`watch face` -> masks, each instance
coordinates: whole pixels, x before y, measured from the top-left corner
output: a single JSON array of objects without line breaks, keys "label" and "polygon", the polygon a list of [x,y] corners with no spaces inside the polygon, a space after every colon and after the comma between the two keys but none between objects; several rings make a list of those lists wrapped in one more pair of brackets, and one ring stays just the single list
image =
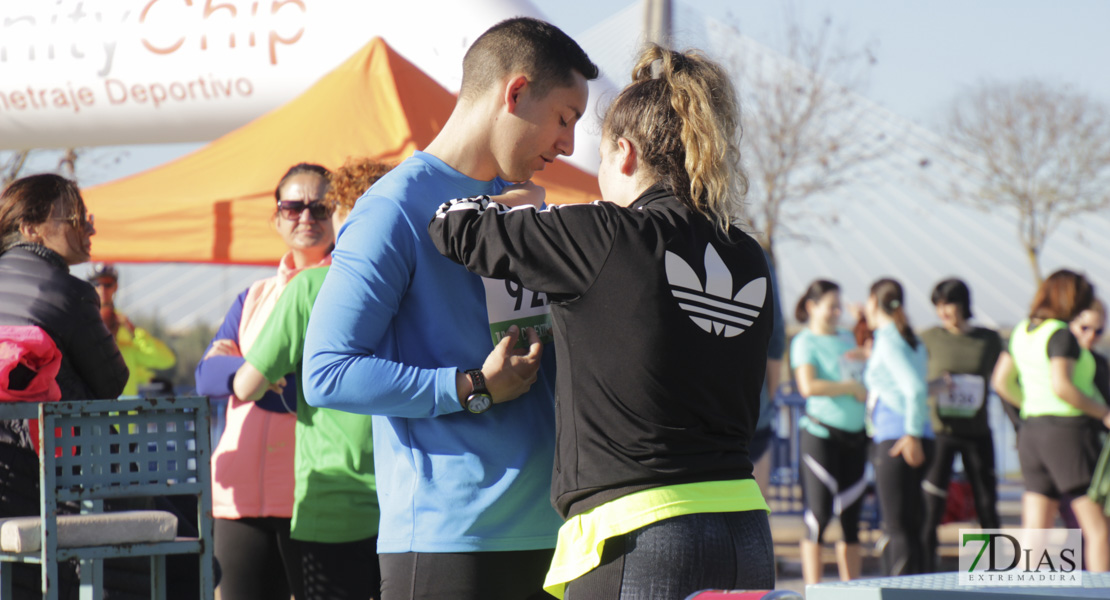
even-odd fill
[{"label": "watch face", "polygon": [[492,400],[490,396],[485,394],[473,394],[468,398],[467,407],[468,411],[476,414],[484,412],[490,408],[492,404]]}]

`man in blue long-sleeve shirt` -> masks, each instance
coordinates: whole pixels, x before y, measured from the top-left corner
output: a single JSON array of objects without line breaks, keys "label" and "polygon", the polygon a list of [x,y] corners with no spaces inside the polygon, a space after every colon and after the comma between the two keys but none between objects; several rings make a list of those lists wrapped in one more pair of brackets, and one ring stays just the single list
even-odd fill
[{"label": "man in blue long-sleeve shirt", "polygon": [[330,269],[313,309],[305,344],[305,399],[312,405],[374,415],[375,465],[381,511],[379,546],[384,599],[435,597],[469,599],[525,598],[541,592],[560,520],[548,502],[554,448],[553,353],[543,352],[534,331],[528,331],[529,350],[510,352],[510,344],[524,334],[515,329],[495,347],[491,333],[506,314],[544,299],[504,281],[485,281],[439,255],[425,231],[437,205],[452,198],[498,193],[510,182],[523,182],[558,156],[573,152],[574,126],[586,108],[587,80],[597,77],[597,70],[577,44],[553,25],[521,17],[497,24],[477,39],[464,58],[461,95],[451,116],[433,142],[378,181],[358,202],[340,233]]}]

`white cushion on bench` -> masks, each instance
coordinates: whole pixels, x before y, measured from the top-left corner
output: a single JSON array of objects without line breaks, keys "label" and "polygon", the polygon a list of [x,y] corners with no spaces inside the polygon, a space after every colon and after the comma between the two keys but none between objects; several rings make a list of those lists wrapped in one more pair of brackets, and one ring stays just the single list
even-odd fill
[{"label": "white cushion on bench", "polygon": [[[113,545],[133,543],[173,541],[176,535],[177,517],[167,511],[123,511],[106,513],[58,516],[58,547],[75,547]],[[15,517],[0,520],[0,551],[16,553],[34,552],[41,549],[41,519],[37,517]]]}]

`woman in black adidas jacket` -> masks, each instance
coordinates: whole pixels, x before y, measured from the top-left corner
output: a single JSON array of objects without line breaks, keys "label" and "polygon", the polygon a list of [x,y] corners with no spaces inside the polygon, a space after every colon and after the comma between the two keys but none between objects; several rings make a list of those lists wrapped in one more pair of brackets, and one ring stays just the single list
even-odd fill
[{"label": "woman in black adidas jacket", "polygon": [[[772,545],[765,503],[753,479],[747,446],[757,420],[772,316],[768,270],[758,243],[731,224],[734,204],[747,188],[735,143],[739,115],[731,85],[722,68],[697,53],[676,53],[653,45],[639,58],[631,84],[615,99],[604,120],[599,181],[605,201],[584,205],[514,210],[487,197],[454,201],[440,207],[428,230],[441,253],[483,277],[518,279],[526,289],[545,294],[550,302],[559,368],[556,387],[557,444],[552,487],[553,504],[566,520],[545,586],[557,596],[566,583],[566,599],[617,598],[641,594],[661,598],[681,598],[705,588],[772,588],[774,584]],[[538,204],[535,187],[511,192]]]}]

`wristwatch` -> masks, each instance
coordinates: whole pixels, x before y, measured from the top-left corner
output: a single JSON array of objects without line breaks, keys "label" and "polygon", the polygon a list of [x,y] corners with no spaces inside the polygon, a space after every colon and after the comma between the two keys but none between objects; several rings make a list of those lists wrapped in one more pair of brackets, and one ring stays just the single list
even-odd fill
[{"label": "wristwatch", "polygon": [[465,400],[463,407],[468,411],[475,414],[479,414],[488,410],[492,405],[492,398],[486,386],[486,382],[483,374],[480,369],[472,369],[465,372],[472,384],[473,390]]}]

